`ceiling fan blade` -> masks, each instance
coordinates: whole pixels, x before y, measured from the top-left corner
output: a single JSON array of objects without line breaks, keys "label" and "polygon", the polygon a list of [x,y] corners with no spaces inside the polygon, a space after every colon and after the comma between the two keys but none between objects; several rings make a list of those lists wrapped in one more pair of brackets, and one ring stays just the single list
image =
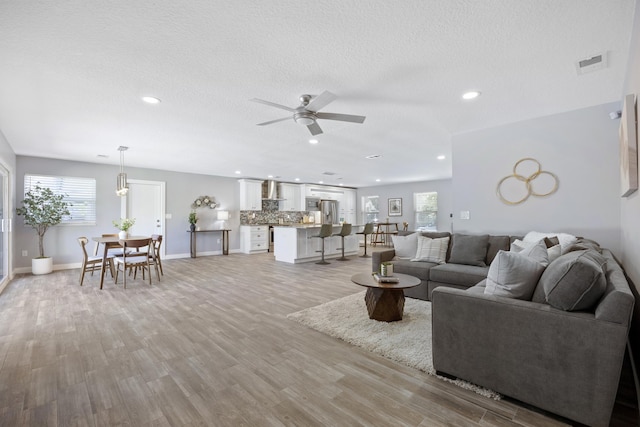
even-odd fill
[{"label": "ceiling fan blade", "polygon": [[316,117],[319,119],[335,120],[342,121],[357,123],[363,123],[366,118],[365,116],[350,115],[346,114],[328,113],[323,113],[319,112],[321,113],[316,113]]},{"label": "ceiling fan blade", "polygon": [[316,112],[324,107],[337,98],[337,96],[330,92],[326,91],[317,96],[312,99],[307,105],[305,109]]},{"label": "ceiling fan blade", "polygon": [[250,101],[259,103],[277,108],[283,109],[290,112],[295,112],[296,110],[286,106],[278,104],[268,101],[255,98],[251,99],[250,100]]},{"label": "ceiling fan blade", "polygon": [[311,134],[315,136],[315,135],[322,134],[323,132],[319,125],[318,126],[317,122],[315,122],[311,124],[307,126],[307,127],[311,133]]},{"label": "ceiling fan blade", "polygon": [[279,119],[278,119],[265,122],[257,124],[258,126],[262,126],[271,124],[283,121],[292,119],[292,117],[287,117]]}]

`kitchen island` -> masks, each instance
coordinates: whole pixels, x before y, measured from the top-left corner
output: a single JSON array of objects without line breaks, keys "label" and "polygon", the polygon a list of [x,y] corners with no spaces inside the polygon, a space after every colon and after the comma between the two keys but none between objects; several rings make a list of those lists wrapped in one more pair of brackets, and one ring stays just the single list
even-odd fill
[{"label": "kitchen island", "polygon": [[[317,261],[321,259],[321,255],[320,251],[322,246],[322,239],[310,237],[319,234],[321,226],[320,224],[296,224],[284,226],[274,226],[274,253],[276,261],[292,263],[299,263]],[[325,259],[341,257],[342,238],[338,236],[325,238]],[[345,250],[345,256],[350,256],[357,255],[359,250],[359,240],[357,235],[352,234],[344,238]],[[339,224],[333,224],[333,234],[339,233],[342,226]],[[352,233],[356,232],[357,227],[354,224]]]}]

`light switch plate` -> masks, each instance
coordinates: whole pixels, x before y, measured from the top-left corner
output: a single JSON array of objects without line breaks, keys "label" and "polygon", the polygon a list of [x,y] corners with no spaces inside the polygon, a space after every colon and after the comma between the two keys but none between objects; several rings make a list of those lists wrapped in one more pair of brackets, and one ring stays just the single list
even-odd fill
[{"label": "light switch plate", "polygon": [[460,219],[465,220],[469,220],[470,218],[470,212],[468,211],[460,211]]}]

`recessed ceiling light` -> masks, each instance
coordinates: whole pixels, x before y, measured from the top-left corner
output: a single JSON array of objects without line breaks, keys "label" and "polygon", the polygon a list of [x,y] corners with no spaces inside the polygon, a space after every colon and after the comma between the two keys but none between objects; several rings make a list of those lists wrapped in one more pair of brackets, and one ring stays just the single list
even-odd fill
[{"label": "recessed ceiling light", "polygon": [[481,92],[477,91],[470,91],[463,94],[462,97],[465,100],[471,100],[476,98],[480,96]]},{"label": "recessed ceiling light", "polygon": [[375,159],[380,158],[383,156],[379,154],[373,154],[375,155],[369,155],[364,157],[367,159]]},{"label": "recessed ceiling light", "polygon": [[374,180],[377,182],[378,182],[382,181],[379,179]]},{"label": "recessed ceiling light", "polygon": [[236,170],[235,173],[236,174],[241,174],[241,171],[240,170]]},{"label": "recessed ceiling light", "polygon": [[300,178],[295,178],[294,181],[300,181]]},{"label": "recessed ceiling light", "polygon": [[149,96],[145,96],[141,99],[145,102],[151,104],[158,104],[162,101],[158,98],[157,98]]},{"label": "recessed ceiling light", "polygon": [[269,175],[266,177],[270,178],[273,178],[273,175]]},{"label": "recessed ceiling light", "polygon": [[440,160],[444,160],[446,157],[444,155],[440,155],[436,157],[438,158],[436,159]]},{"label": "recessed ceiling light", "polygon": [[343,183],[339,183],[339,186],[343,186],[344,184]]},{"label": "recessed ceiling light", "polygon": [[318,144],[319,141],[316,139],[310,139],[309,142],[311,144]]},{"label": "recessed ceiling light", "polygon": [[320,184],[321,184],[325,183],[322,181],[317,182]]}]

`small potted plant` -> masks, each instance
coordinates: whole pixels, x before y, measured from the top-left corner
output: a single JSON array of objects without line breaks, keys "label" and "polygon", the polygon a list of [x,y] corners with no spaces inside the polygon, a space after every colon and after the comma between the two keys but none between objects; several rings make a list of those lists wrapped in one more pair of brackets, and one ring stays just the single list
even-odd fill
[{"label": "small potted plant", "polygon": [[50,227],[60,224],[65,216],[71,215],[68,209],[71,204],[65,201],[65,195],[55,194],[50,188],[42,187],[37,185],[25,194],[25,198],[22,202],[22,207],[16,209],[17,215],[24,216],[24,222],[35,230],[38,236],[39,250],[39,257],[32,259],[32,274],[47,274],[53,271],[53,265],[52,258],[44,255],[44,249],[43,242],[45,234]]},{"label": "small potted plant", "polygon": [[188,219],[188,221],[190,224],[190,229],[192,232],[196,230],[196,224],[198,220],[198,219],[195,212],[190,212]]},{"label": "small potted plant", "polygon": [[135,223],[135,218],[121,218],[120,221],[113,221],[113,225],[120,230],[119,235],[119,239],[124,239],[128,237],[128,231]]}]

